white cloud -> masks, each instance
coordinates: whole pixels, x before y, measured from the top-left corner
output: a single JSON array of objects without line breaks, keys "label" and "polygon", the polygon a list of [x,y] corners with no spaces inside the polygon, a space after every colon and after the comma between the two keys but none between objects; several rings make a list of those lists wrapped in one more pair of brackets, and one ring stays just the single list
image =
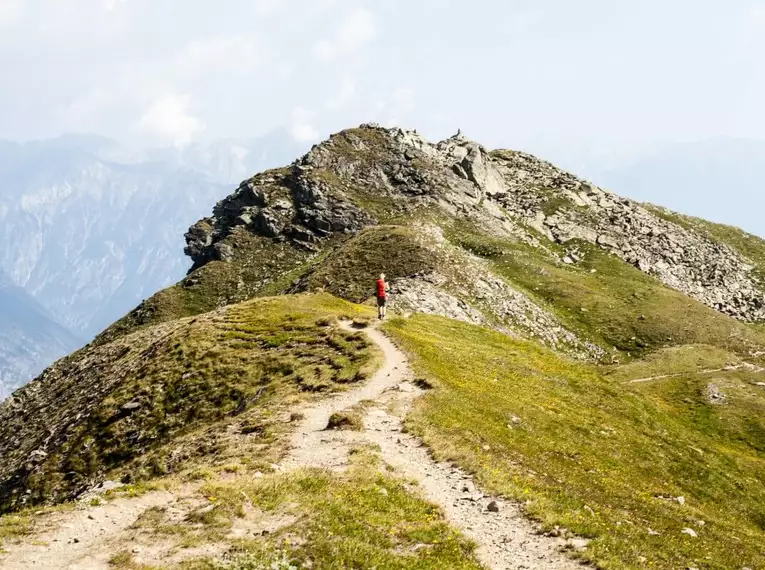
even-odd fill
[{"label": "white cloud", "polygon": [[201,121],[189,113],[192,98],[188,95],[178,95],[170,94],[155,101],[137,123],[137,129],[141,132],[178,146],[185,146],[193,140],[194,136],[203,130],[204,126]]},{"label": "white cloud", "polygon": [[349,78],[345,78],[339,92],[328,99],[325,104],[325,107],[330,110],[339,110],[352,99],[356,91],[354,82]]},{"label": "white cloud", "polygon": [[124,4],[127,0],[103,0],[103,7],[105,11],[111,11],[118,7],[120,4]]},{"label": "white cloud", "polygon": [[416,94],[414,90],[408,87],[399,87],[386,95],[384,99],[379,99],[369,103],[369,109],[374,120],[387,127],[412,127],[406,122],[412,119],[412,113],[416,108]]},{"label": "white cloud", "polygon": [[298,142],[310,142],[317,141],[320,136],[319,132],[311,123],[313,113],[301,107],[296,107],[292,112],[292,123],[290,129],[290,133],[294,140]]},{"label": "white cloud", "polygon": [[255,0],[254,5],[254,10],[257,15],[264,16],[273,12],[277,8],[279,4],[278,0]]},{"label": "white cloud", "polygon": [[405,88],[399,87],[393,93],[393,105],[397,110],[405,112],[413,110],[415,106],[415,98],[414,91],[409,88]]},{"label": "white cloud", "polygon": [[306,123],[301,124],[295,124],[290,128],[290,133],[295,141],[300,142],[312,142],[318,140],[320,136],[318,130],[311,125]]},{"label": "white cloud", "polygon": [[276,65],[274,70],[276,75],[279,79],[284,80],[290,79],[293,75],[294,71],[294,68],[291,64],[281,63]]},{"label": "white cloud", "polygon": [[[190,112],[192,99],[197,100],[203,98],[203,86],[212,82],[230,81],[234,83],[248,77],[260,66],[262,59],[256,38],[249,35],[233,35],[229,37],[211,37],[194,40],[157,59],[131,61],[115,68],[106,81],[92,86],[90,90],[75,98],[57,112],[70,131],[98,131],[119,115],[129,126],[127,134],[146,136],[184,146],[206,126]],[[207,110],[211,106],[208,98]]]},{"label": "white cloud", "polygon": [[240,35],[230,37],[224,36],[195,41],[187,46],[170,68],[188,74],[196,75],[209,70],[222,70],[227,72],[248,74],[260,65],[261,57],[254,37]]},{"label": "white cloud", "polygon": [[503,21],[503,26],[508,34],[521,34],[530,30],[542,22],[544,18],[544,12],[537,9],[523,9],[513,13],[511,17]]},{"label": "white cloud", "polygon": [[359,8],[349,14],[331,39],[324,39],[317,43],[314,49],[315,56],[324,61],[329,61],[352,53],[371,41],[376,37],[377,32],[374,14],[368,10]]},{"label": "white cloud", "polygon": [[9,27],[19,23],[22,19],[24,15],[24,7],[23,0],[0,0],[0,27],[8,26]]}]

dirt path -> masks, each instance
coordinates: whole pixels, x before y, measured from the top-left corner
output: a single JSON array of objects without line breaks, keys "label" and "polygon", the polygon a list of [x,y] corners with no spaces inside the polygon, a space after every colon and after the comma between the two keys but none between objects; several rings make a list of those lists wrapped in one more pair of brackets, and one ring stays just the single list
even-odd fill
[{"label": "dirt path", "polygon": [[729,372],[741,370],[749,370],[755,372],[765,372],[765,369],[750,363],[744,363],[739,365],[729,366],[723,368],[713,369],[708,369],[697,371],[684,372],[634,379],[623,383],[626,384],[633,384],[642,383],[680,377],[690,374],[696,374],[700,375],[715,374],[723,372]]},{"label": "dirt path", "polygon": [[[399,475],[418,482],[420,490],[427,499],[441,506],[450,522],[478,544],[477,554],[480,561],[491,570],[525,569],[530,570],[552,570],[581,568],[580,564],[572,560],[560,551],[562,546],[583,547],[587,542],[579,540],[567,541],[539,535],[534,527],[522,514],[517,505],[480,492],[469,475],[450,465],[436,463],[420,440],[402,432],[402,421],[412,404],[424,392],[411,384],[412,376],[404,354],[380,331],[373,328],[364,331],[384,352],[385,364],[364,387],[342,394],[305,411],[305,417],[292,439],[292,453],[281,465],[285,469],[312,466],[334,469],[344,469],[351,448],[362,443],[379,444],[382,459],[396,470]],[[366,402],[365,428],[363,432],[324,430],[330,415],[361,403]],[[498,508],[497,512],[490,511],[488,507],[493,502]]]},{"label": "dirt path", "polygon": [[[450,465],[435,463],[419,439],[402,432],[402,422],[415,400],[424,392],[411,383],[412,377],[405,355],[380,331],[370,327],[365,332],[384,354],[383,366],[363,385],[303,409],[304,418],[291,438],[291,452],[279,465],[282,470],[311,466],[341,470],[347,466],[350,448],[360,444],[377,444],[383,460],[405,478],[418,482],[416,487],[427,499],[441,506],[450,522],[478,544],[477,555],[486,568],[492,570],[567,570],[582,567],[560,551],[561,547],[582,547],[586,543],[540,536],[515,504],[481,493],[468,475]],[[111,556],[130,546],[131,526],[148,508],[159,507],[184,510],[183,501],[193,494],[192,489],[177,492],[159,491],[132,498],[119,498],[96,506],[81,502],[74,510],[41,515],[39,530],[18,544],[6,543],[7,554],[0,554],[0,569],[108,570]],[[344,410],[365,403],[364,431],[324,431],[332,412]],[[144,553],[140,556],[162,561],[162,552]],[[493,501],[497,507],[496,513],[487,508]],[[144,543],[136,552],[148,548]]]},{"label": "dirt path", "polygon": [[34,540],[26,540],[22,543],[5,545],[8,555],[0,555],[0,568],[18,570],[30,568],[78,570],[108,570],[110,557],[120,550],[116,543],[143,512],[152,507],[163,506],[173,503],[177,498],[169,492],[151,492],[140,497],[115,499],[97,506],[79,505],[74,510],[48,514],[39,523],[46,530],[34,535]]}]

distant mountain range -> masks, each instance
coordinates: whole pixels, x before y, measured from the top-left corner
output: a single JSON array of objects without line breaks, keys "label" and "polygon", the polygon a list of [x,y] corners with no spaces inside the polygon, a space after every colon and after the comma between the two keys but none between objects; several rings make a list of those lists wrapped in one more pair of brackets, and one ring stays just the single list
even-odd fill
[{"label": "distant mountain range", "polygon": [[[0,395],[26,381],[50,362],[87,340],[146,297],[182,277],[191,265],[183,253],[183,232],[248,174],[291,161],[300,151],[286,133],[278,132],[259,139],[224,141],[182,149],[163,149],[137,153],[129,152],[111,140],[94,136],[66,136],[51,140],[20,143],[0,141],[0,264],[7,283],[0,306],[0,338],[16,338],[12,343],[4,339],[0,349]],[[24,335],[16,335],[25,322]]]},{"label": "distant mountain range", "polygon": [[0,275],[0,400],[5,397],[25,380],[39,373],[46,364],[74,350],[83,343],[63,327],[54,321],[43,307],[22,289],[13,285],[4,276]]},{"label": "distant mountain range", "polygon": [[738,226],[750,232],[761,236],[765,235],[765,219],[762,214],[765,204],[765,141],[724,138],[717,138],[704,141],[661,145],[648,152],[637,149],[621,154],[611,152],[593,153],[576,156],[576,150],[561,148],[547,154],[569,169],[586,178],[617,193],[639,200],[663,205],[674,210],[720,223]]}]

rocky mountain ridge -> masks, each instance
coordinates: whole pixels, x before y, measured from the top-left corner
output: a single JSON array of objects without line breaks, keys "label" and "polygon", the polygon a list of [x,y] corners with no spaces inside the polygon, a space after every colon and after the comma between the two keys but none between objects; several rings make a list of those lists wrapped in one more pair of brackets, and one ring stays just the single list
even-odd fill
[{"label": "rocky mountain ridge", "polygon": [[[243,183],[236,192],[216,206],[213,216],[199,221],[187,234],[187,251],[197,268],[212,260],[230,260],[234,254],[226,239],[234,231],[242,230],[277,241],[287,241],[307,250],[318,250],[317,244],[371,225],[392,214],[398,215],[433,204],[448,214],[479,220],[497,235],[512,235],[541,248],[538,235],[564,246],[576,240],[589,243],[615,255],[670,286],[726,314],[745,321],[762,321],[765,317],[763,284],[755,263],[730,246],[669,220],[657,211],[611,193],[523,152],[490,151],[460,135],[434,145],[414,132],[364,125],[359,129],[334,135],[287,169],[258,176]],[[369,205],[369,200],[385,203],[389,210],[376,219],[358,205]],[[561,256],[563,263],[576,263],[576,252]]]},{"label": "rocky mountain ridge", "polygon": [[[288,167],[266,171],[243,182],[236,191],[213,207],[213,215],[194,224],[186,234],[186,252],[194,262],[191,272],[180,282],[148,299],[98,337],[94,343],[50,369],[3,405],[5,414],[28,416],[51,405],[49,383],[72,382],[83,398],[92,392],[90,370],[112,370],[113,361],[122,362],[132,338],[150,347],[113,372],[97,397],[107,399],[125,374],[138,374],[165,333],[197,321],[184,318],[210,311],[214,318],[229,305],[259,296],[324,291],[356,303],[366,302],[372,294],[369,281],[383,270],[391,278],[391,309],[400,313],[420,312],[488,326],[514,337],[531,338],[559,352],[583,361],[612,362],[674,342],[665,332],[645,340],[639,325],[626,345],[601,332],[585,306],[561,311],[560,300],[540,295],[538,286],[529,286],[530,271],[549,281],[553,271],[582,280],[598,271],[595,266],[624,262],[648,284],[658,279],[677,290],[674,303],[689,303],[691,296],[719,312],[726,340],[739,339],[731,348],[743,354],[755,354],[760,338],[723,317],[725,313],[744,321],[760,319],[756,266],[732,247],[581,180],[525,153],[489,150],[461,135],[433,144],[415,132],[365,125],[333,136]],[[24,444],[27,451],[39,448],[43,457],[69,440],[69,433],[91,420],[88,406],[76,411],[70,406]],[[540,263],[524,268],[521,280],[509,278],[497,260],[520,257],[529,253]],[[15,465],[12,476],[22,481],[38,471],[38,466]],[[704,319],[713,319],[714,310],[693,308]],[[52,430],[56,439],[42,437]],[[82,488],[95,480],[88,476]],[[637,323],[649,320],[640,314]]]}]

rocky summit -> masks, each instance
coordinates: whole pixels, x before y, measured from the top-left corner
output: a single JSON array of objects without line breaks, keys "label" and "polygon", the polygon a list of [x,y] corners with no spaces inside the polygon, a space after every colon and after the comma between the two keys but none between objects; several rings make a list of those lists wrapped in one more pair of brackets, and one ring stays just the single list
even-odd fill
[{"label": "rocky summit", "polygon": [[187,252],[197,268],[212,260],[230,261],[236,259],[236,234],[243,231],[315,253],[336,236],[354,234],[366,227],[386,222],[419,209],[434,208],[447,215],[474,221],[498,236],[511,235],[542,250],[546,241],[571,247],[571,253],[558,256],[562,263],[577,263],[576,242],[587,242],[613,254],[646,273],[717,310],[747,322],[765,319],[765,290],[755,262],[741,252],[671,218],[658,208],[645,206],[599,188],[524,152],[491,151],[459,134],[434,145],[415,132],[364,125],[358,129],[346,131],[317,146],[288,169],[269,172],[242,183],[236,192],[216,206],[213,216],[196,223],[187,234]]},{"label": "rocky summit", "polygon": [[[765,241],[739,230],[623,198],[524,152],[488,149],[461,134],[433,144],[416,132],[368,124],[333,135],[288,166],[253,175],[186,232],[186,252],[193,265],[182,281],[153,295],[101,333],[91,344],[58,362],[0,406],[0,514],[0,536],[10,564],[91,564],[104,559],[119,567],[232,568],[572,568],[576,559],[604,568],[755,568],[764,566],[765,395]],[[34,535],[53,504],[78,503],[75,514],[55,514],[62,528],[86,528],[118,504],[129,520],[93,538],[62,536],[63,544],[85,544],[70,551],[36,550],[18,536]],[[374,305],[374,282],[382,272],[390,283],[389,318],[379,323]]]}]

